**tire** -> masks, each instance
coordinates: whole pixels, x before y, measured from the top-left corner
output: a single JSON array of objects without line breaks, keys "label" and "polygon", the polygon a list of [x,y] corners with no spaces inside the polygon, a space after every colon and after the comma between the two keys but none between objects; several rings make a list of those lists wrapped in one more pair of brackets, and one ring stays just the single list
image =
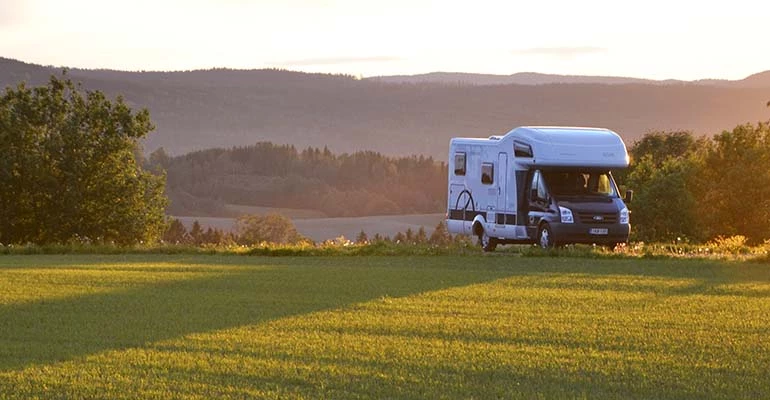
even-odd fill
[{"label": "tire", "polygon": [[550,226],[546,223],[541,226],[538,232],[538,244],[541,248],[546,249],[550,249],[556,246],[556,243],[553,236]]},{"label": "tire", "polygon": [[482,233],[478,236],[479,240],[479,244],[484,252],[491,252],[495,250],[497,245],[497,239],[487,235],[486,231],[482,231]]}]

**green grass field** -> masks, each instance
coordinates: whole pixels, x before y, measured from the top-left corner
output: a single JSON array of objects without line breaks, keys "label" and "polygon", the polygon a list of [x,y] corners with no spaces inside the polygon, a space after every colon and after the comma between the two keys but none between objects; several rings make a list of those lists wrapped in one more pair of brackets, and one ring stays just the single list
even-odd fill
[{"label": "green grass field", "polygon": [[653,398],[770,398],[770,264],[691,260],[600,259],[524,257],[497,254],[450,257],[320,257],[280,258],[192,255],[82,255],[0,256],[0,398],[324,398],[480,398]]}]

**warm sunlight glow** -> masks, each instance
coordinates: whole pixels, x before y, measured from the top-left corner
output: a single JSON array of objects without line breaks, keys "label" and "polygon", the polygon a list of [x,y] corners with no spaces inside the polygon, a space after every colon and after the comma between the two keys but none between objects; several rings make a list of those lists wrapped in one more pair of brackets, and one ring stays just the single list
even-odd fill
[{"label": "warm sunlight glow", "polygon": [[682,3],[658,0],[636,3],[597,0],[580,2],[564,1],[539,2],[398,0],[385,3],[348,0],[225,0],[164,1],[140,0],[129,2],[86,0],[3,0],[0,6],[0,56],[46,65],[137,70],[174,70],[219,67],[242,68],[283,68],[295,70],[342,73],[364,76],[452,71],[504,74],[526,71],[580,75],[630,76],[657,79],[693,79],[710,78],[737,79],[770,68],[770,52],[763,51],[766,46],[766,16],[770,14],[768,2],[749,1]]}]

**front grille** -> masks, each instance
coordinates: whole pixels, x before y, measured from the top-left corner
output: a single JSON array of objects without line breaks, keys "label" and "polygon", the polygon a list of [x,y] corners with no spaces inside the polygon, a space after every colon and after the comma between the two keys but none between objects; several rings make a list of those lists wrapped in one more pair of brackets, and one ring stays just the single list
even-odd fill
[{"label": "front grille", "polygon": [[583,212],[578,212],[577,215],[580,222],[584,224],[613,224],[617,223],[618,219],[618,213],[605,213]]}]

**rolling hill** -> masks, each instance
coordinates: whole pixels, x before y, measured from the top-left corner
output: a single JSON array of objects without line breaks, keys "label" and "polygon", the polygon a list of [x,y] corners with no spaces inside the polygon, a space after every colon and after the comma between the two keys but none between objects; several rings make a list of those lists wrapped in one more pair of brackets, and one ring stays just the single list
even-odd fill
[{"label": "rolling hill", "polygon": [[[110,95],[122,94],[131,106],[148,108],[157,129],[144,142],[147,153],[162,146],[171,156],[206,148],[250,145],[262,141],[295,145],[300,148],[327,146],[335,152],[372,150],[391,155],[423,154],[446,160],[449,138],[456,136],[486,136],[503,133],[519,125],[582,125],[607,127],[618,132],[629,142],[652,130],[691,130],[700,134],[712,134],[744,122],[766,120],[770,115],[766,104],[770,97],[770,70],[739,81],[707,81],[691,82],[638,80],[630,78],[568,77],[537,74],[516,74],[518,81],[496,81],[486,75],[487,85],[426,79],[411,81],[382,77],[359,80],[349,76],[305,73],[277,70],[239,70],[221,69],[169,72],[132,72],[101,70],[68,69],[68,75],[86,88],[101,90]],[[43,84],[51,74],[60,73],[61,68],[36,65],[0,57],[0,87],[13,86],[24,80],[30,85]]]}]

